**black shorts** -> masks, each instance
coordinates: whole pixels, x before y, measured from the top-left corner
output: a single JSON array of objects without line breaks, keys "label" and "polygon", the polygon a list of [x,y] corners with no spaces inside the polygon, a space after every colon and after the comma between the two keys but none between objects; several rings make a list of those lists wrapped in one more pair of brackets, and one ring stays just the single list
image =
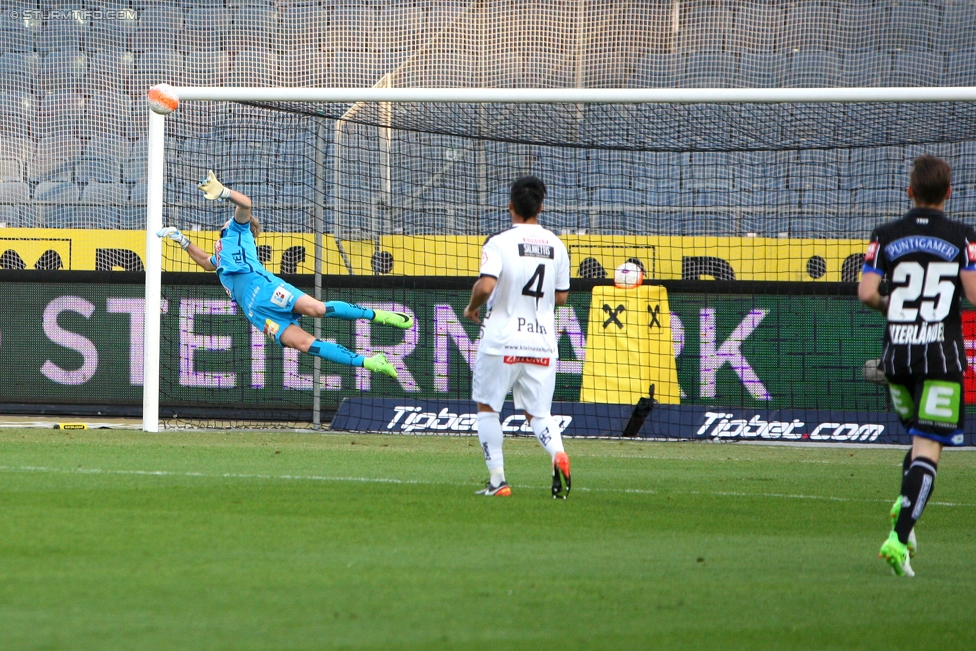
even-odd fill
[{"label": "black shorts", "polygon": [[892,405],[909,434],[936,441],[944,445],[962,445],[964,438],[963,431],[965,415],[963,372],[935,375],[903,375],[887,376]]}]

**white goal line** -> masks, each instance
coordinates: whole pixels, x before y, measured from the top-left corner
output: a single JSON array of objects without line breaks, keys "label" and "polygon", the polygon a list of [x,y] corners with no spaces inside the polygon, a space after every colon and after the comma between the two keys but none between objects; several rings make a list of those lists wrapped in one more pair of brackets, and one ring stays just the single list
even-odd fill
[{"label": "white goal line", "polygon": [[[113,475],[167,478],[195,478],[268,481],[345,482],[380,484],[468,487],[474,485],[468,482],[435,481],[377,477],[312,475],[235,473],[208,473],[193,471],[147,470],[87,468],[67,468],[36,466],[14,466],[0,465],[0,472],[11,473],[44,473],[86,475]],[[617,493],[647,495],[688,495],[714,497],[759,498],[868,503],[890,503],[890,499],[766,492],[754,493],[730,491],[672,490],[663,490],[632,488],[595,487],[577,487],[576,492]],[[933,502],[928,504],[957,508],[973,508],[976,504],[955,502]],[[529,490],[542,489],[541,485],[513,484],[514,487]]]}]

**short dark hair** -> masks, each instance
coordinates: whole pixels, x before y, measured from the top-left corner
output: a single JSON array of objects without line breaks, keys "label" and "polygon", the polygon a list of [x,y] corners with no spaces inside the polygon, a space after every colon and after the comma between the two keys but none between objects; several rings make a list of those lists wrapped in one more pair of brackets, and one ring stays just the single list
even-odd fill
[{"label": "short dark hair", "polygon": [[540,212],[546,193],[546,186],[541,179],[531,175],[517,178],[512,184],[510,192],[510,199],[516,213],[524,219],[530,219],[536,217]]},{"label": "short dark hair", "polygon": [[951,184],[951,167],[943,160],[931,155],[922,155],[914,159],[913,166],[910,176],[910,186],[913,192],[914,198],[917,203],[928,205],[938,205],[944,201]]}]

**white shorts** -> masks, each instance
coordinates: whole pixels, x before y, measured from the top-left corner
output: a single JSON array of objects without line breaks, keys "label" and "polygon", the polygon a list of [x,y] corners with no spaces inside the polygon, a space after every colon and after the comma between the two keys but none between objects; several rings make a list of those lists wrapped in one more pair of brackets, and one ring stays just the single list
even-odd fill
[{"label": "white shorts", "polygon": [[[524,410],[533,417],[544,417],[550,415],[552,401],[556,377],[556,358],[525,358],[483,354],[479,352],[476,358],[473,377],[472,398],[475,402],[488,405],[496,412],[500,412],[508,392],[512,391],[516,409]],[[526,359],[535,360],[530,362],[518,361]]]}]

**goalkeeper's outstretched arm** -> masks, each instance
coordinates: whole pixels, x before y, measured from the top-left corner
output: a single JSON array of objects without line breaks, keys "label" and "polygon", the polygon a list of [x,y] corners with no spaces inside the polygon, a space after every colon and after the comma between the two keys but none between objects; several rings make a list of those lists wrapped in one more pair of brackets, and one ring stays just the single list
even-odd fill
[{"label": "goalkeeper's outstretched arm", "polygon": [[251,212],[251,202],[250,198],[242,193],[235,190],[231,190],[227,200],[236,205],[234,218],[238,223],[247,224],[251,222],[253,216]]},{"label": "goalkeeper's outstretched arm", "polygon": [[175,242],[184,249],[194,262],[207,271],[214,271],[216,268],[211,260],[211,255],[191,242],[187,236],[183,234],[175,227],[167,227],[157,231],[156,235],[161,238],[167,237]]},{"label": "goalkeeper's outstretched arm", "polygon": [[257,221],[251,213],[251,200],[247,195],[227,187],[220,182],[213,171],[209,169],[207,178],[197,186],[204,193],[204,197],[208,200],[226,200],[236,206],[234,220],[241,224],[246,224]]}]

